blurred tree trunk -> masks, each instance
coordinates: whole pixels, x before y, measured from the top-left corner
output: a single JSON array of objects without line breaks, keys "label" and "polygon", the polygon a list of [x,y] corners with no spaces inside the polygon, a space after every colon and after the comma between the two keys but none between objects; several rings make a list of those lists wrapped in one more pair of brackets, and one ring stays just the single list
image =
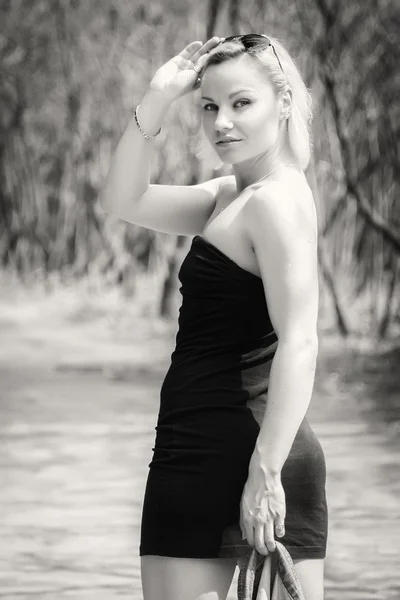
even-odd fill
[{"label": "blurred tree trunk", "polygon": [[339,334],[343,337],[347,337],[351,332],[345,316],[344,308],[340,299],[336,284],[335,283],[335,278],[332,271],[329,267],[325,258],[323,250],[319,244],[318,253],[318,260],[325,283],[330,293],[331,298],[333,302],[335,316],[336,318],[336,323]]},{"label": "blurred tree trunk", "polygon": [[[261,0],[212,0],[203,4],[173,0],[157,3],[114,1],[111,8],[107,0],[58,0],[50,6],[43,0],[0,3],[0,159],[0,261],[20,274],[54,271],[79,278],[96,270],[109,280],[124,286],[128,277],[133,278],[137,269],[160,269],[155,279],[161,315],[169,315],[178,286],[177,273],[187,236],[173,237],[174,252],[158,233],[107,217],[98,209],[97,196],[114,147],[156,68],[194,39],[252,31],[269,32],[283,40],[313,87],[315,149],[313,170],[319,193],[321,253],[319,257],[324,288],[331,295],[339,331],[347,335],[359,302],[368,297],[371,332],[389,333],[394,322],[399,286],[400,207],[398,201],[400,182],[398,83],[400,64],[400,6],[393,0],[349,4],[344,0],[276,0],[267,4]],[[200,121],[190,100],[169,113],[154,155],[152,183],[173,184],[192,183],[221,174],[197,157],[194,143]],[[164,264],[158,255],[164,244],[167,248]]]},{"label": "blurred tree trunk", "polygon": [[385,309],[378,327],[378,333],[380,338],[384,338],[387,336],[389,328],[393,318],[395,317],[394,312],[394,307],[396,302],[399,303],[399,299],[395,295],[396,288],[398,280],[398,262],[395,257],[392,257],[392,263],[390,266],[390,281],[387,298],[386,300]]},{"label": "blurred tree trunk", "polygon": [[[317,10],[315,21],[305,8],[311,5],[308,1],[295,0],[304,36],[313,42],[314,56],[334,125],[345,189],[335,207],[330,213],[321,231],[321,236],[325,241],[329,239],[329,244],[324,244],[324,254],[333,246],[335,254],[333,271],[327,275],[326,280],[338,313],[338,290],[333,291],[335,281],[341,279],[340,273],[336,277],[335,268],[341,268],[342,258],[336,259],[353,245],[352,255],[347,258],[353,262],[353,280],[358,282],[354,289],[359,296],[371,283],[376,282],[374,295],[371,301],[371,325],[378,322],[375,309],[379,304],[378,294],[383,295],[387,303],[381,331],[387,331],[391,312],[390,305],[397,282],[396,276],[390,278],[384,277],[384,265],[389,264],[396,270],[400,251],[400,231],[393,214],[400,215],[393,186],[390,195],[382,190],[382,171],[388,163],[399,186],[399,146],[395,142],[395,126],[391,119],[393,99],[389,93],[381,93],[377,102],[373,77],[378,76],[383,90],[390,89],[391,81],[399,63],[392,57],[399,56],[398,46],[394,50],[391,60],[385,55],[384,65],[375,55],[382,46],[383,39],[377,33],[383,26],[376,13],[372,14],[369,4],[358,5],[353,11],[340,0],[328,4],[325,0],[312,0]],[[345,67],[353,59],[353,65],[361,53],[370,57],[369,70],[354,71],[353,88],[349,93]],[[349,200],[356,201],[356,216],[349,218],[352,212]],[[387,38],[388,46],[392,46],[395,39],[394,35]],[[342,331],[343,316],[338,316],[338,326]],[[374,72],[371,66],[375,61],[379,70]],[[323,263],[320,257],[323,273],[329,273]],[[383,285],[390,286],[385,292]]]},{"label": "blurred tree trunk", "polygon": [[178,275],[182,260],[183,251],[187,245],[187,237],[185,236],[178,235],[175,242],[168,253],[167,260],[166,274],[162,283],[162,291],[159,312],[160,316],[167,318],[173,316],[175,309],[175,299],[177,288],[179,284]]},{"label": "blurred tree trunk", "polygon": [[[340,29],[340,22],[337,18],[336,7],[331,9],[325,0],[314,0],[323,19],[324,30],[315,45],[317,61],[320,73],[333,116],[342,155],[342,161],[347,187],[347,193],[343,199],[353,196],[356,201],[361,214],[375,230],[382,234],[386,241],[392,245],[396,252],[400,254],[400,232],[393,228],[391,224],[375,212],[369,203],[359,184],[358,171],[349,135],[349,127],[346,123],[340,107],[339,93],[334,74],[340,71],[339,64],[333,61],[332,50],[336,48],[337,37],[343,41],[348,39],[350,29],[354,32],[356,24],[353,20],[349,27]],[[299,10],[299,15],[303,15],[301,21],[305,33],[308,37],[312,37],[311,22],[305,19],[304,14]],[[364,167],[364,172],[371,173],[372,164],[370,163]],[[337,212],[331,215],[331,219],[335,218]],[[399,166],[396,162],[397,169],[399,173]]]},{"label": "blurred tree trunk", "polygon": [[209,0],[208,9],[207,21],[206,32],[206,38],[209,39],[215,35],[215,30],[222,3],[222,0]]}]

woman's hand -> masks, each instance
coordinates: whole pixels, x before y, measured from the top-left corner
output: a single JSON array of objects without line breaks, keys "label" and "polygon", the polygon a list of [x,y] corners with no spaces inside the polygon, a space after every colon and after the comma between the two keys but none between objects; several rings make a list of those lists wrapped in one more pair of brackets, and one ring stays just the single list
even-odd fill
[{"label": "woman's hand", "polygon": [[191,91],[195,89],[199,73],[193,69],[194,65],[199,70],[204,67],[207,60],[207,53],[223,39],[215,36],[204,44],[199,41],[194,41],[184,48],[179,54],[175,56],[159,68],[150,83],[150,88],[163,94],[171,102]]},{"label": "woman's hand", "polygon": [[275,550],[274,529],[278,538],[285,536],[284,523],[286,511],[285,493],[281,481],[280,475],[269,476],[264,469],[259,454],[256,449],[251,458],[249,466],[249,474],[242,494],[240,510],[240,525],[243,535],[251,546],[255,546],[258,552],[265,555]]}]

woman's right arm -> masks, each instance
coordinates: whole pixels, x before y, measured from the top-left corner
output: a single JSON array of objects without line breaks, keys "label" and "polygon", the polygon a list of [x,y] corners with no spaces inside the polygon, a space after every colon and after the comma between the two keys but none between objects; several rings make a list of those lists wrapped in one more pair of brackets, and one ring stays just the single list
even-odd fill
[{"label": "woman's right arm", "polygon": [[[200,184],[191,186],[157,185],[150,184],[150,176],[153,141],[143,137],[133,115],[116,148],[99,198],[100,204],[104,211],[129,222],[162,232],[187,235],[201,233],[215,206],[215,201],[220,185],[228,177],[219,177]],[[139,119],[142,128],[148,135],[155,135],[162,125],[165,114],[174,100],[192,90],[198,74],[193,70],[193,62],[200,64],[205,62],[208,50],[214,45],[219,38],[213,38],[203,45],[199,42],[194,42],[158,70],[140,104]]]},{"label": "woman's right arm", "polygon": [[[132,204],[137,203],[138,199],[146,192],[149,186],[150,171],[154,142],[145,138],[141,133],[135,121],[133,114],[115,150],[100,197],[100,203],[103,209],[108,212],[117,213],[124,211]],[[162,93],[149,88],[140,104],[139,117],[142,129],[150,135],[154,135],[161,126],[165,115],[171,103]]]}]

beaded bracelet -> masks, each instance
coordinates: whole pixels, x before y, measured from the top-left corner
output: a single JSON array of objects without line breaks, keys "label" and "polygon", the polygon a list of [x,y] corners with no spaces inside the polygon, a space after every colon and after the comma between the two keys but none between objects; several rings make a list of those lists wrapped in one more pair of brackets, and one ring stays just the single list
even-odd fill
[{"label": "beaded bracelet", "polygon": [[138,117],[138,111],[140,104],[138,104],[135,110],[134,114],[136,123],[138,128],[145,139],[153,139],[160,134],[161,130],[161,126],[158,132],[154,135],[149,135],[145,133],[140,124]]}]

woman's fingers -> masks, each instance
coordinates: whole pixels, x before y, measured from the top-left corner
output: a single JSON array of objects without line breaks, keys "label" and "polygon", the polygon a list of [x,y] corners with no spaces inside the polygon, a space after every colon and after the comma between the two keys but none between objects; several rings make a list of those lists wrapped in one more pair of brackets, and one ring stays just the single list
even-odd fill
[{"label": "woman's fingers", "polygon": [[278,516],[275,522],[275,529],[277,537],[282,537],[285,535],[285,531],[284,520],[282,517]]},{"label": "woman's fingers", "polygon": [[239,520],[242,533],[244,533],[249,545],[255,547],[260,554],[267,554],[276,550],[276,543],[275,538],[282,538],[285,534],[285,526],[286,510],[284,492],[283,488],[275,490],[273,493],[265,490],[261,498],[251,490],[249,482],[244,489],[240,505],[240,516]]},{"label": "woman's fingers", "polygon": [[274,527],[276,532],[277,537],[283,537],[285,534],[284,519],[281,517],[277,517],[275,524],[271,518],[258,519],[254,525],[244,523],[241,528],[246,537],[247,540],[250,545],[255,547],[259,553],[264,554],[275,551],[276,547],[274,533]]},{"label": "woman's fingers", "polygon": [[264,542],[267,547],[269,552],[274,552],[276,547],[274,536],[274,524],[272,520],[272,519],[266,521],[264,527]]},{"label": "woman's fingers", "polygon": [[206,53],[214,46],[219,42],[220,38],[216,37],[210,38],[205,44],[201,41],[193,41],[182,50],[178,55],[186,59],[192,60],[194,54],[198,54],[199,56]]},{"label": "woman's fingers", "polygon": [[210,50],[220,42],[220,38],[218,36],[214,36],[208,40],[198,52],[201,54],[207,53]]},{"label": "woman's fingers", "polygon": [[254,530],[254,545],[256,549],[261,555],[266,555],[270,552],[266,546],[265,539],[265,523],[261,520],[256,523]]},{"label": "woman's fingers", "polygon": [[194,68],[197,73],[196,81],[194,82],[193,89],[197,89],[200,85],[201,81],[201,73],[207,62],[208,58],[208,54],[211,49],[220,43],[221,38],[215,36],[211,38],[204,44],[200,41],[195,41],[191,43],[178,54],[175,60],[180,69],[184,70],[188,69],[190,70]]},{"label": "woman's fingers", "polygon": [[201,48],[203,44],[201,41],[196,41],[192,42],[181,51],[178,55],[185,59],[190,59],[190,58],[194,52],[195,52]]},{"label": "woman's fingers", "polygon": [[243,533],[244,533],[248,543],[250,546],[254,546],[254,530],[253,526],[250,523],[246,522],[244,524],[244,529]]},{"label": "woman's fingers", "polygon": [[276,546],[274,535],[274,524],[272,519],[268,518],[261,520],[259,518],[254,527],[254,545],[260,554],[267,554],[270,552],[275,552]]},{"label": "woman's fingers", "polygon": [[192,62],[197,63],[202,56],[207,55],[208,52],[214,47],[219,44],[220,40],[220,38],[216,36],[213,36],[215,37],[211,38],[199,48],[195,48],[194,52],[192,52],[192,56],[187,57],[192,61]]}]

